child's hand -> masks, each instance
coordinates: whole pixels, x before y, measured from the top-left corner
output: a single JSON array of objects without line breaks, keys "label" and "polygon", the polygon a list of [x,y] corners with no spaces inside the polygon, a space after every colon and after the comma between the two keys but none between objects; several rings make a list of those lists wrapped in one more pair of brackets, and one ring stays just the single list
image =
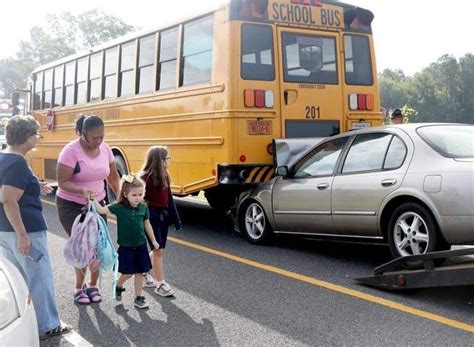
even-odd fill
[{"label": "child's hand", "polygon": [[46,195],[49,194],[53,193],[54,189],[53,188],[49,183],[42,181],[40,181],[40,187],[41,193]]},{"label": "child's hand", "polygon": [[160,244],[159,246],[158,242],[154,241],[156,242],[153,242],[154,249],[157,250],[160,248]]}]

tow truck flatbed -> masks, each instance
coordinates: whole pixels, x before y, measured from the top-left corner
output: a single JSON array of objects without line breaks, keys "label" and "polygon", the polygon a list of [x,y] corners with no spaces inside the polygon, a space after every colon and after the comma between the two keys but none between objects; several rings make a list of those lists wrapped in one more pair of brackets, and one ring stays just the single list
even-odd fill
[{"label": "tow truck flatbed", "polygon": [[[397,290],[398,289],[404,289],[455,286],[474,285],[474,248],[467,248],[463,249],[434,252],[418,255],[408,256],[395,259],[374,269],[373,275],[365,277],[355,278],[357,282],[381,288]],[[408,270],[403,267],[414,262],[421,262],[424,266],[419,269]],[[436,259],[448,259],[443,265],[435,266]]]}]

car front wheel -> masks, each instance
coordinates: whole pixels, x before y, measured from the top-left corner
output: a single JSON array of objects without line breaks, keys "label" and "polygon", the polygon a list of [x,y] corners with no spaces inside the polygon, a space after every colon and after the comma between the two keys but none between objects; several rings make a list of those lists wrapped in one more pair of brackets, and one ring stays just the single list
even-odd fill
[{"label": "car front wheel", "polygon": [[390,249],[394,257],[398,257],[405,256],[422,254],[438,250],[440,244],[438,234],[436,222],[429,212],[422,205],[415,203],[404,203],[394,210],[389,225],[388,237]]},{"label": "car front wheel", "polygon": [[246,237],[251,243],[258,244],[262,244],[266,243],[272,234],[272,230],[270,225],[269,225],[267,217],[263,208],[258,202],[252,202],[247,205],[241,218],[241,229]]}]

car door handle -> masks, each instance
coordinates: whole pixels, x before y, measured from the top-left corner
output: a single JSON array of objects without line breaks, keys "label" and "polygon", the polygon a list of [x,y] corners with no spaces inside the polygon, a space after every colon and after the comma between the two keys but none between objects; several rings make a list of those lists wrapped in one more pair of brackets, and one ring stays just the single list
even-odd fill
[{"label": "car door handle", "polygon": [[329,188],[329,184],[327,183],[321,183],[323,184],[318,184],[317,186],[318,190],[324,190],[328,188]]},{"label": "car door handle", "polygon": [[381,185],[384,187],[388,187],[392,186],[397,183],[397,180],[395,179],[386,179],[381,182]]}]

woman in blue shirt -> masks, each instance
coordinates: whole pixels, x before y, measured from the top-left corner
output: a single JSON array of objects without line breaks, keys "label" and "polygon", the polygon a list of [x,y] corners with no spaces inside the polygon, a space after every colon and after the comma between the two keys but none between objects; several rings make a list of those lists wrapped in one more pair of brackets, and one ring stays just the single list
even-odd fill
[{"label": "woman in blue shirt", "polygon": [[[27,282],[33,301],[36,314],[40,339],[66,333],[72,330],[71,326],[61,324],[58,313],[54,288],[53,274],[47,244],[47,226],[42,213],[42,206],[40,198],[40,192],[51,193],[52,189],[49,185],[40,183],[29,167],[24,156],[32,149],[36,147],[40,135],[38,122],[32,116],[16,116],[10,119],[6,127],[6,138],[8,146],[0,155],[0,182],[1,192],[0,215],[0,254],[17,266]],[[40,258],[32,259],[27,256],[32,254],[32,248]]]}]

